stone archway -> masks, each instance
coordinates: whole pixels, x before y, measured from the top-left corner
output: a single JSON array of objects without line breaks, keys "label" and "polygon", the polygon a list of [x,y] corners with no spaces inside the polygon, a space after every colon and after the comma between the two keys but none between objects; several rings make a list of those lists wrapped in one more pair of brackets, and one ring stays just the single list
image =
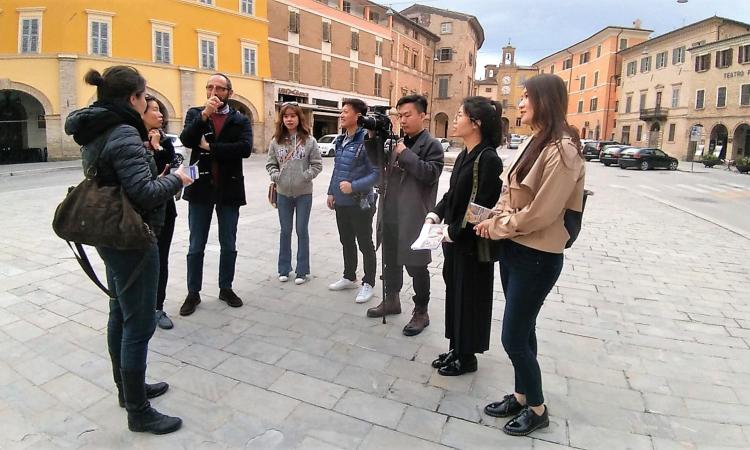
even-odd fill
[{"label": "stone archway", "polygon": [[253,129],[253,151],[257,153],[260,152],[264,152],[265,140],[265,131],[259,119],[261,118],[257,109],[251,101],[246,98],[235,93],[228,101],[229,105],[241,113],[248,117]]},{"label": "stone archway", "polygon": [[40,100],[29,93],[13,89],[1,89],[0,94],[0,163],[17,163],[46,161],[48,144],[46,112],[43,104]]},{"label": "stone archway", "polygon": [[661,148],[660,143],[661,127],[659,122],[654,122],[651,126],[649,131],[648,142],[648,147],[655,148]]},{"label": "stone archway", "polygon": [[714,126],[711,131],[709,143],[709,151],[715,154],[717,153],[717,147],[720,147],[720,149],[717,156],[721,159],[725,159],[727,151],[728,131],[726,126],[720,123]]},{"label": "stone archway", "polygon": [[436,114],[435,119],[435,137],[440,138],[448,138],[448,127],[449,121],[448,116],[445,112],[441,112]]},{"label": "stone archway", "polygon": [[158,91],[149,86],[147,86],[146,92],[156,98],[166,109],[166,116],[163,128],[165,132],[169,133],[182,128],[182,124],[177,119],[176,111],[171,101],[165,96]]},{"label": "stone archway", "polygon": [[750,156],[750,124],[745,123],[741,123],[734,130],[732,142],[732,151],[730,159],[736,159],[742,157],[746,157]]}]

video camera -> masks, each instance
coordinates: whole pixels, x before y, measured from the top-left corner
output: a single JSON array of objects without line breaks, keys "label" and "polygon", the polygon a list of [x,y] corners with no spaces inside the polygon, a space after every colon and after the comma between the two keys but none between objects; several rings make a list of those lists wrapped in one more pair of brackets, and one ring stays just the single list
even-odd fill
[{"label": "video camera", "polygon": [[392,133],[392,123],[388,115],[390,108],[389,106],[372,106],[370,112],[365,116],[359,116],[357,124],[362,128],[373,131],[377,134],[387,139]]}]

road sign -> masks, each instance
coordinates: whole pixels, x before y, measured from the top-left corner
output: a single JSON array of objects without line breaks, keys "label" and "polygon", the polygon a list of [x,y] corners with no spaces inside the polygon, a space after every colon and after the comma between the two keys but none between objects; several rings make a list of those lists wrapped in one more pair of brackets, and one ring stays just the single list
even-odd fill
[{"label": "road sign", "polygon": [[697,126],[692,126],[690,132],[690,141],[694,141],[695,142],[699,141],[702,134],[702,128],[703,127],[695,125]]}]

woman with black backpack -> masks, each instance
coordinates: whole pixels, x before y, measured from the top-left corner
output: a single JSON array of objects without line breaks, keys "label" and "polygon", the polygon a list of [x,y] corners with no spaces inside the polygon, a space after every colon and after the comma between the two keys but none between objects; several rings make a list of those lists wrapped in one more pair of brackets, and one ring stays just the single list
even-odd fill
[{"label": "woman with black backpack", "polygon": [[[153,233],[157,236],[164,223],[164,205],[185,185],[189,185],[193,180],[180,168],[172,175],[167,168],[160,175],[152,155],[144,146],[148,136],[142,117],[146,107],[146,82],[136,69],[126,66],[114,66],[106,69],[102,74],[92,68],[85,76],[86,83],[97,87],[97,100],[93,105],[73,112],[66,119],[65,130],[81,146],[85,174],[94,176],[100,185],[119,185],[133,206]],[[155,311],[159,266],[158,250],[155,240],[144,249],[124,250],[104,245],[95,247],[106,266],[107,280],[111,295],[107,336],[114,380],[117,385],[120,405],[126,408],[128,415],[128,426],[131,431],[165,434],[178,430],[182,422],[180,418],[163,415],[151,407],[147,399],[163,394],[168,388],[167,383],[145,384],[145,377],[148,343],[155,330]]]},{"label": "woman with black backpack", "polygon": [[494,209],[495,215],[474,227],[478,237],[500,240],[500,274],[506,303],[503,317],[502,343],[513,365],[515,373],[515,390],[500,401],[488,404],[484,409],[487,414],[496,417],[513,417],[503,428],[504,432],[511,435],[522,436],[549,425],[548,412],[543,398],[541,372],[537,359],[536,321],[544,300],[555,284],[563,268],[563,251],[570,237],[564,223],[565,210],[582,211],[585,174],[585,168],[577,131],[566,122],[568,98],[564,81],[556,75],[543,74],[527,79],[519,109],[522,123],[531,126],[533,134],[519,150],[507,173],[503,195]]}]

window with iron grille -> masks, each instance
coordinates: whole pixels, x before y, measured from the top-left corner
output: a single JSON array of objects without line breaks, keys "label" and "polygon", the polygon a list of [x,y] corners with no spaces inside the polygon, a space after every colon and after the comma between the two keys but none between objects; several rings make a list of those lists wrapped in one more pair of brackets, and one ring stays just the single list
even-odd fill
[{"label": "window with iron grille", "polygon": [[439,61],[451,61],[452,59],[452,49],[450,48],[440,48],[439,50],[438,57]]},{"label": "window with iron grille", "polygon": [[91,55],[108,56],[109,54],[109,23],[98,21],[90,21],[90,27]]},{"label": "window with iron grille", "polygon": [[21,53],[39,53],[39,44],[40,38],[39,34],[40,26],[40,18],[25,18],[21,20],[21,45],[20,47]]}]

